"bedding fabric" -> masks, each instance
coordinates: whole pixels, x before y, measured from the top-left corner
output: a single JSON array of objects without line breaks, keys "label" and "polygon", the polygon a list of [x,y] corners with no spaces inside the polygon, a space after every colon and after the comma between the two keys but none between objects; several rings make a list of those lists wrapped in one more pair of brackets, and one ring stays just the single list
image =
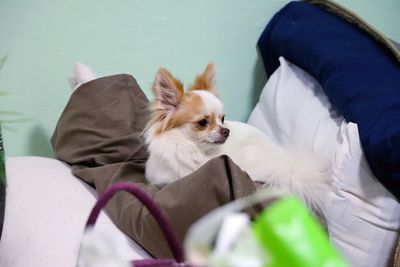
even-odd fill
[{"label": "bedding fabric", "polygon": [[[258,45],[265,68],[270,76],[279,65],[280,55],[305,70],[319,81],[329,99],[337,110],[342,114],[347,121],[357,123],[362,146],[369,164],[374,174],[391,193],[400,198],[400,96],[399,92],[400,76],[400,70],[399,63],[396,59],[399,53],[393,52],[393,46],[386,39],[374,31],[361,20],[337,6],[328,9],[330,1],[309,1],[315,3],[319,6],[303,2],[291,2],[278,12],[269,23],[259,39]],[[342,15],[344,19],[334,14]],[[352,21],[355,25],[347,21]]]},{"label": "bedding fabric", "polygon": [[328,204],[324,211],[331,241],[346,259],[351,266],[363,267],[382,266],[390,266],[400,225],[400,205],[389,191],[374,177],[369,168],[361,148],[358,131],[356,124],[345,122],[343,118],[336,113],[317,81],[303,70],[281,57],[280,62],[280,67],[271,75],[261,93],[260,99],[250,116],[248,123],[258,128],[274,139],[278,144],[291,146],[296,145],[302,149],[314,151],[319,154],[325,156],[332,164],[332,173],[333,187],[329,194]]},{"label": "bedding fabric", "polygon": [[[213,159],[192,174],[162,188],[146,183],[144,175],[144,168],[147,155],[141,135],[147,119],[147,109],[148,101],[133,77],[128,75],[116,75],[97,79],[82,85],[74,91],[58,123],[52,138],[52,144],[57,158],[71,165],[74,174],[94,187],[100,195],[108,186],[119,181],[129,181],[134,183],[150,195],[163,211],[171,224],[179,239],[183,241],[186,232],[191,224],[209,211],[238,197],[242,197],[255,191],[255,186],[247,174],[235,165],[228,157],[224,156]],[[129,194],[124,192],[116,195],[109,203],[107,208],[114,223],[152,255],[156,257],[173,257],[163,236],[156,222],[145,208]]]},{"label": "bedding fabric", "polygon": [[[96,192],[82,180],[72,175],[70,167],[58,160],[40,157],[7,157],[6,162],[7,178],[7,201],[2,239],[0,243],[0,267],[71,267],[76,265],[79,249],[88,215],[95,204],[97,196]],[[104,211],[101,211],[95,227],[96,233],[105,231],[113,235],[120,243],[119,250],[121,259],[128,260],[146,258],[150,257],[143,250],[117,228]]]},{"label": "bedding fabric", "polygon": [[303,70],[281,57],[279,59],[280,63],[280,67],[271,75],[261,93],[259,101],[253,110],[248,120],[248,123],[258,128],[274,140],[278,144],[288,147],[295,147],[305,151],[315,152],[324,157],[330,162],[333,158],[339,145],[338,139],[339,131],[339,127],[343,120],[343,117],[337,114],[327,98],[318,82],[311,76]]},{"label": "bedding fabric", "polygon": [[343,122],[340,133],[340,145],[336,153],[332,166],[332,178],[334,182],[334,187],[325,214],[327,219],[330,236],[333,244],[338,247],[351,266],[362,267],[368,267],[391,266],[396,245],[400,226],[400,204],[386,188],[376,180],[370,170],[361,147],[357,124]]}]

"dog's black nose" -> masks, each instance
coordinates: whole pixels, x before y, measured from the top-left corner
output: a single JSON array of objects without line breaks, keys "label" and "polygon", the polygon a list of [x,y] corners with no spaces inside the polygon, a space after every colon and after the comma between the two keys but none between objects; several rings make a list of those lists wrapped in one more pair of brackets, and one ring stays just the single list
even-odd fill
[{"label": "dog's black nose", "polygon": [[229,136],[230,132],[231,131],[227,128],[222,128],[221,132],[224,137],[227,138]]}]

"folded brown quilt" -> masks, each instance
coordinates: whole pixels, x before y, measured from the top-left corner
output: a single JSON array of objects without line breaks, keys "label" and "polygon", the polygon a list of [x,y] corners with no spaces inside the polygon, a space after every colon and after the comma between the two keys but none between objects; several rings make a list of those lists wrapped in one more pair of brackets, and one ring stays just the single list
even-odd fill
[{"label": "folded brown quilt", "polygon": [[[57,158],[71,165],[74,174],[91,185],[101,194],[110,185],[119,181],[129,181],[138,185],[152,197],[164,212],[171,224],[178,237],[182,241],[190,225],[209,211],[234,199],[242,197],[255,191],[255,185],[246,173],[239,168],[226,156],[215,158],[190,175],[179,180],[161,189],[147,183],[144,177],[144,168],[147,157],[146,149],[141,136],[142,131],[146,123],[148,100],[133,77],[125,74],[96,79],[79,87],[72,95],[65,109],[60,118],[52,138],[52,144]],[[172,257],[165,240],[155,221],[144,207],[128,193],[119,193],[110,202],[107,209],[115,224],[151,254],[156,257]]]}]

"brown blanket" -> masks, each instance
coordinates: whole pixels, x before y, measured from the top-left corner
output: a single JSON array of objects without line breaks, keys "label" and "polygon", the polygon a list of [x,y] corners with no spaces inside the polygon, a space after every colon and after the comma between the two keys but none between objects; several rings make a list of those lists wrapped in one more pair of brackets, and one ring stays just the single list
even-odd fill
[{"label": "brown blanket", "polygon": [[[207,212],[232,200],[249,194],[255,191],[255,186],[247,174],[239,168],[226,156],[219,157],[210,161],[194,173],[175,182],[161,189],[146,183],[144,176],[144,168],[147,157],[146,149],[141,136],[147,117],[147,108],[148,100],[137,84],[134,78],[128,75],[116,75],[97,79],[81,86],[73,93],[58,123],[52,138],[52,144],[57,158],[71,165],[74,174],[91,185],[101,194],[110,185],[119,181],[129,181],[138,185],[152,197],[165,213],[178,237],[182,241],[190,225]],[[144,207],[128,193],[119,193],[110,202],[107,208],[115,224],[151,254],[156,257],[172,257],[165,240],[155,221]]]}]

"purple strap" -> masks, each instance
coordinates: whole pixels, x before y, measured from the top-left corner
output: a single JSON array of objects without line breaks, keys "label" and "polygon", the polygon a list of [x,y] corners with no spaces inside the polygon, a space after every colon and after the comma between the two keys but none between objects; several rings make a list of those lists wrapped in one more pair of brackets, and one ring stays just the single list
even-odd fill
[{"label": "purple strap", "polygon": [[[144,192],[139,188],[132,183],[122,182],[118,182],[108,187],[99,197],[94,207],[91,212],[87,222],[86,227],[94,225],[100,212],[106,205],[109,200],[119,191],[127,191],[134,195],[144,206],[146,206],[150,213],[153,215],[165,237],[175,259],[179,264],[180,265],[170,265],[162,261],[166,260],[148,260],[135,261],[134,266],[143,266],[141,267],[150,266],[187,266],[179,263],[184,263],[184,257],[182,249],[179,241],[175,235],[167,219],[161,210],[151,198]],[[161,263],[161,265],[157,265],[157,261]],[[151,261],[152,261],[153,265],[150,265]],[[140,265],[140,262],[144,263]]]},{"label": "purple strap", "polygon": [[146,259],[144,260],[137,260],[130,262],[132,263],[134,267],[189,267],[191,266],[185,263],[178,263],[174,260],[170,259]]}]

